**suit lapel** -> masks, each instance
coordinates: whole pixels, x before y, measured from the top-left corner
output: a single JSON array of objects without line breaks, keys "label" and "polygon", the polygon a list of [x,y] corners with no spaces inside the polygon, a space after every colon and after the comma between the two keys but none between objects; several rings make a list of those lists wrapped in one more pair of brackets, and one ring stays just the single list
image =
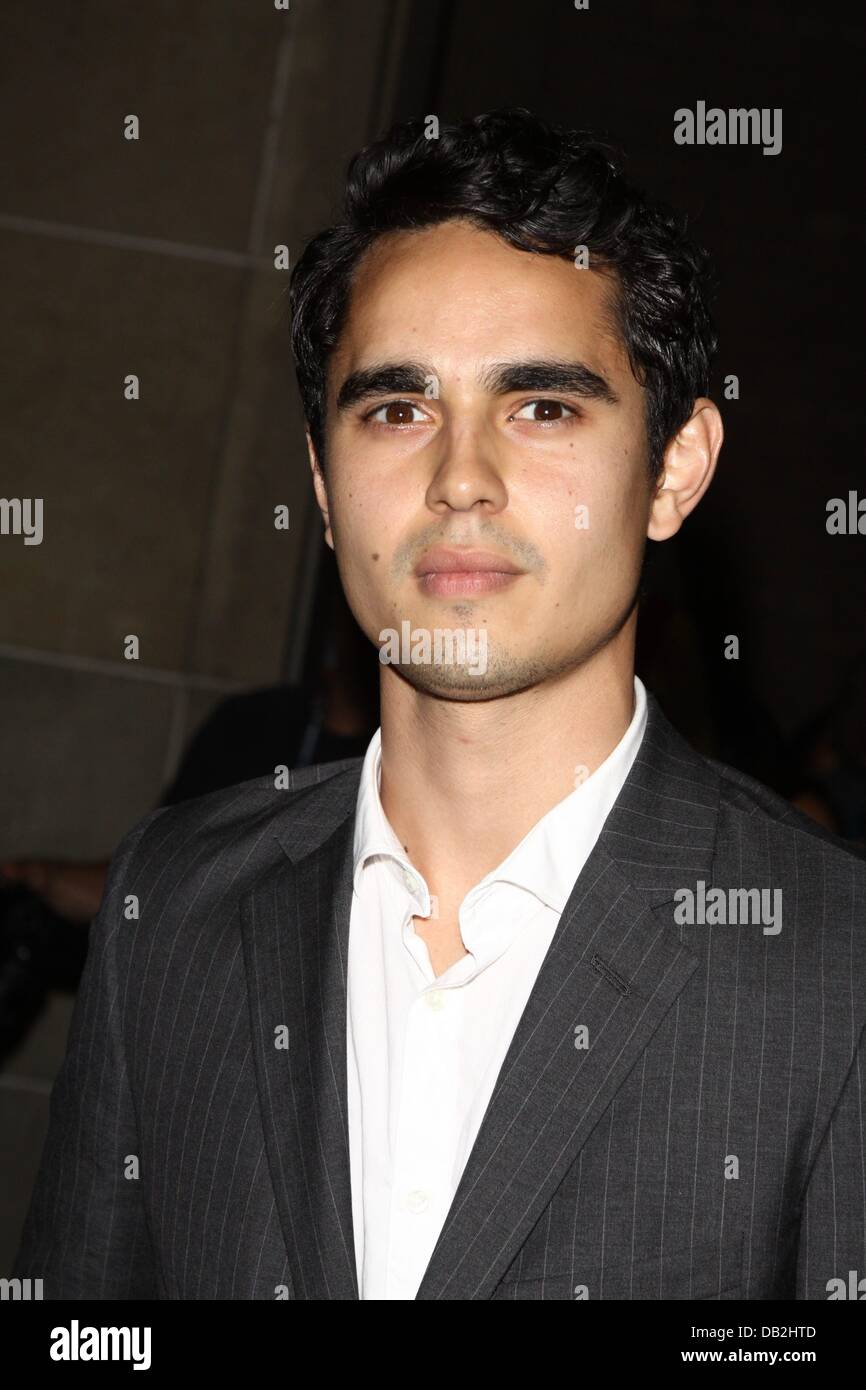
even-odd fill
[{"label": "suit lapel", "polygon": [[[597,1123],[699,962],[681,942],[669,908],[675,889],[702,874],[711,879],[718,797],[718,775],[677,735],[650,694],[646,734],[628,778],[576,882],[507,1053],[475,1143],[416,1299],[484,1299],[490,1296]],[[576,1029],[587,1028],[587,1048],[576,1047]]]},{"label": "suit lapel", "polygon": [[[576,881],[504,1061],[485,1116],[416,1298],[487,1299],[697,964],[673,925],[670,904],[676,889],[703,875],[711,883],[718,799],[719,775],[680,738],[648,691],[648,721],[642,746],[598,840]],[[360,769],[358,765],[295,799],[274,827],[288,857],[264,874],[241,902],[242,935],[249,987],[255,1064],[269,1164],[297,1299],[358,1299],[353,1232],[347,1115],[346,996],[354,815]],[[288,1028],[288,1048],[275,1047],[275,1029]],[[576,1029],[587,1029],[588,1047],[576,1047]]]},{"label": "suit lapel", "polygon": [[[294,855],[263,875],[241,902],[241,922],[251,1010],[254,1058],[268,1161],[294,1285],[294,1297],[305,1300],[358,1299],[352,1216],[347,1114],[346,1040],[346,979],[350,913],[353,817],[358,771],[333,776],[333,787],[317,789],[314,811],[309,815],[309,793],[293,806],[291,825],[277,828],[286,852]],[[287,1046],[276,1046],[277,1031],[287,1029]]]}]

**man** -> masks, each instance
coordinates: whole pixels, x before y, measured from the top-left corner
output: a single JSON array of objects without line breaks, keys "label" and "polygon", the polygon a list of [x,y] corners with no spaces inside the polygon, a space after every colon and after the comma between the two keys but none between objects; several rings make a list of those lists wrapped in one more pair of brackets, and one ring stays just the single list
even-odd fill
[{"label": "man", "polygon": [[146,816],[117,849],[98,919],[16,1274],[43,1277],[46,1297],[209,1299],[826,1299],[866,1265],[863,864],[846,846],[750,778],[692,752],[633,673],[636,602],[646,541],[672,537],[709,487],[722,441],[721,416],[706,394],[714,347],[706,258],[677,219],[626,185],[609,152],[589,136],[555,130],[523,111],[504,111],[427,134],[420,122],[398,128],[351,164],[345,221],[314,239],[293,273],[293,336],[316,494],[350,607],[381,657],[381,726],[361,758],[243,783]]}]

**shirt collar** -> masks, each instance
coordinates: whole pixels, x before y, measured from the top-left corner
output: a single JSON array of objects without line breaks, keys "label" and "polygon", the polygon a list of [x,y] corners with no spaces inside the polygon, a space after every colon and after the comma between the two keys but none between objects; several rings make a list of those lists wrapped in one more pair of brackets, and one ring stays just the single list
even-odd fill
[{"label": "shirt collar", "polygon": [[359,890],[362,872],[367,863],[378,860],[385,861],[396,878],[422,906],[423,910],[417,914],[427,916],[430,912],[430,894],[424,879],[411,863],[400,841],[383,811],[379,792],[381,759],[381,726],[375,732],[367,748],[362,768],[356,807],[353,855],[353,880],[355,891]]},{"label": "shirt collar", "polygon": [[[638,676],[634,677],[635,704],[632,719],[621,740],[596,770],[538,820],[510,854],[472,889],[468,898],[480,896],[495,882],[508,882],[524,889],[561,914],[579,873],[625,781],[643,737],[647,718],[646,690]],[[380,856],[402,886],[420,906],[417,915],[430,915],[430,896],[428,886],[407,855],[384,812],[379,793],[381,754],[381,727],[374,733],[365,755],[358,792],[354,833],[353,882],[357,892],[365,864]]]}]

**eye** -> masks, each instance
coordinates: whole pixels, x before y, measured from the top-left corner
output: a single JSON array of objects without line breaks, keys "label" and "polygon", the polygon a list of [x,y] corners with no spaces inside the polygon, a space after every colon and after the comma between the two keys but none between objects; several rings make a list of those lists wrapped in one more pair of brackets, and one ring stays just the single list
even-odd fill
[{"label": "eye", "polygon": [[[527,419],[534,423],[557,423],[569,416],[576,416],[578,412],[573,408],[558,400],[552,399],[540,398],[530,402],[508,417],[509,421],[516,419]],[[525,412],[534,412],[529,415]]]},{"label": "eye", "polygon": [[[399,400],[389,402],[375,408],[366,415],[364,419],[391,426],[403,426],[420,422],[426,419],[424,412],[410,401]],[[412,412],[416,412],[414,418]]]}]

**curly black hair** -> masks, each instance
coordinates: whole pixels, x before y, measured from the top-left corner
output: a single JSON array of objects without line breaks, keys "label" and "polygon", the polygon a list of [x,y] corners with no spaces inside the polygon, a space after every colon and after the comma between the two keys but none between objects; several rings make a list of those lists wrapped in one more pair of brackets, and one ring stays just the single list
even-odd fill
[{"label": "curly black hair", "polygon": [[292,351],[306,420],[321,466],[325,459],[324,426],[327,364],[344,324],[354,271],[365,251],[384,233],[432,226],[453,219],[465,219],[521,250],[575,259],[575,247],[586,246],[591,268],[608,273],[615,287],[608,306],[636,379],[645,390],[650,479],[659,479],[665,447],[691,415],[695,398],[706,394],[718,340],[710,305],[717,284],[708,253],[686,234],[686,217],[629,185],[621,171],[621,156],[611,145],[588,132],[565,129],[546,122],[524,108],[505,108],[441,127],[435,139],[423,118],[401,123],[355,155],[348,166],[344,220],[314,236],[291,272]]}]

